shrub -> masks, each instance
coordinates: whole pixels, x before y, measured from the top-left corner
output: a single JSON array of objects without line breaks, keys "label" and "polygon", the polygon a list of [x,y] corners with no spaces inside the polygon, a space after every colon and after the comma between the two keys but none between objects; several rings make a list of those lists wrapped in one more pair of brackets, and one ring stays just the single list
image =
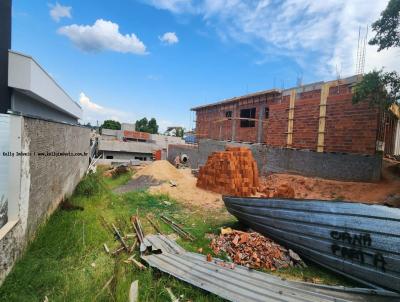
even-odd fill
[{"label": "shrub", "polygon": [[78,195],[89,197],[90,196],[96,195],[104,191],[105,187],[105,185],[102,178],[99,174],[95,173],[90,173],[87,175],[80,181],[75,190],[75,194]]}]

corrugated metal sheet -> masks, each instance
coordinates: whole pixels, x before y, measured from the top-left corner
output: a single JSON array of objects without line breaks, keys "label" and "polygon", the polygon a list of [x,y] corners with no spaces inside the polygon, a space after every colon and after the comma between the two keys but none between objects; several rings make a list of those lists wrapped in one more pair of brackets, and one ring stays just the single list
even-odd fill
[{"label": "corrugated metal sheet", "polygon": [[400,292],[400,209],[391,208],[384,206],[357,203],[298,200],[223,197],[225,204],[229,212],[238,218],[241,222],[291,248],[304,257],[371,287],[384,288]]},{"label": "corrugated metal sheet", "polygon": [[179,279],[215,294],[230,301],[294,301],[380,301],[399,301],[400,295],[381,290],[355,289],[317,285],[300,282],[287,281],[271,275],[253,270],[240,266],[236,266],[232,269],[216,264],[222,260],[216,259],[208,263],[204,255],[187,252],[176,243],[161,235],[150,235],[145,238],[145,245],[152,247],[153,252],[148,255],[142,255],[143,259],[152,266]]}]

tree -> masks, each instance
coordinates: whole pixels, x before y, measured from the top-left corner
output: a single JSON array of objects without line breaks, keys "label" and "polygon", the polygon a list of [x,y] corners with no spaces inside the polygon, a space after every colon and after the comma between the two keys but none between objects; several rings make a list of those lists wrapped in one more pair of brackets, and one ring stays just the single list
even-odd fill
[{"label": "tree", "polygon": [[354,87],[353,94],[353,102],[357,103],[361,101],[367,101],[373,106],[377,106],[383,109],[388,109],[393,103],[397,103],[400,98],[400,80],[399,75],[395,72],[383,72],[383,70],[377,71],[375,70],[366,74],[365,74],[361,82],[360,82]]},{"label": "tree", "polygon": [[141,120],[137,120],[135,124],[135,130],[138,131],[145,132],[153,134],[157,134],[159,126],[158,127],[157,122],[155,118],[151,118],[150,120],[147,120],[147,118],[142,118]]},{"label": "tree", "polygon": [[100,127],[100,128],[116,130],[120,130],[121,129],[121,125],[118,121],[110,120],[105,120],[101,126]]},{"label": "tree", "polygon": [[[353,104],[364,100],[369,102],[371,105],[378,106],[383,109],[387,109],[393,104],[399,104],[400,96],[400,75],[394,71],[389,72],[377,71],[375,70],[364,75],[362,80],[355,85],[353,92]],[[372,24],[372,29],[376,32],[376,36],[368,42],[371,45],[379,45],[378,51],[392,47],[396,47],[400,46],[400,0],[390,0],[387,7],[381,14],[381,18]]]},{"label": "tree", "polygon": [[159,126],[158,126],[155,118],[151,118],[148,124],[149,132],[149,133],[156,134],[158,133]]},{"label": "tree", "polygon": [[375,37],[369,41],[370,45],[379,45],[378,51],[392,47],[400,47],[400,0],[390,0],[385,10],[381,14],[381,18],[372,24],[372,28],[376,33]]},{"label": "tree", "polygon": [[176,131],[175,136],[180,137],[182,138],[184,135],[184,128],[180,127],[178,127],[177,129],[176,127]]}]

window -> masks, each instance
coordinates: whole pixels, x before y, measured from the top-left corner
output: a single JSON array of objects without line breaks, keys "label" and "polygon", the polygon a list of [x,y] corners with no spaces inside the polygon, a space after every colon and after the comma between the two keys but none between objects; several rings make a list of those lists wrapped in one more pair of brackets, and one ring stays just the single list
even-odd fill
[{"label": "window", "polygon": [[269,117],[269,107],[265,107],[265,119],[268,119]]},{"label": "window", "polygon": [[231,118],[232,116],[232,111],[227,111],[226,110],[225,115],[227,118]]},{"label": "window", "polygon": [[[248,109],[244,109],[240,110],[240,119],[241,117],[240,123],[240,127],[255,127],[255,122],[256,108],[252,108]],[[245,120],[247,119],[252,119],[250,120]]]},{"label": "window", "polygon": [[107,158],[105,159],[113,159],[113,156],[109,155],[105,157]]}]

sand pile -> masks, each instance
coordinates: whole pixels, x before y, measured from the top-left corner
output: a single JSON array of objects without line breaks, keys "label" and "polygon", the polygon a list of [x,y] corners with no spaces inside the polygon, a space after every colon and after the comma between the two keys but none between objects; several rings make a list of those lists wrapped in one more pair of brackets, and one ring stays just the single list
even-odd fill
[{"label": "sand pile", "polygon": [[161,160],[159,161],[155,161],[138,171],[134,176],[135,178],[141,176],[150,176],[154,178],[155,179],[163,181],[169,181],[171,180],[176,181],[182,178],[183,177],[182,175],[172,164],[165,160]]},{"label": "sand pile", "polygon": [[[160,184],[155,186],[151,185],[148,192],[159,194],[167,194],[179,202],[196,205],[205,209],[210,208],[219,208],[223,207],[222,195],[216,193],[207,191],[196,187],[196,183],[197,179],[193,176],[190,169],[177,169],[167,161],[163,160],[164,161],[155,161],[136,172],[133,178],[138,179],[141,177],[148,177],[163,182]],[[175,183],[174,187],[170,184],[171,179]]]},{"label": "sand pile", "polygon": [[251,151],[247,148],[239,147],[227,147],[225,151],[212,153],[204,166],[200,168],[197,184],[198,187],[220,193],[225,195],[242,196],[250,196],[256,194],[258,185],[258,168]]}]

